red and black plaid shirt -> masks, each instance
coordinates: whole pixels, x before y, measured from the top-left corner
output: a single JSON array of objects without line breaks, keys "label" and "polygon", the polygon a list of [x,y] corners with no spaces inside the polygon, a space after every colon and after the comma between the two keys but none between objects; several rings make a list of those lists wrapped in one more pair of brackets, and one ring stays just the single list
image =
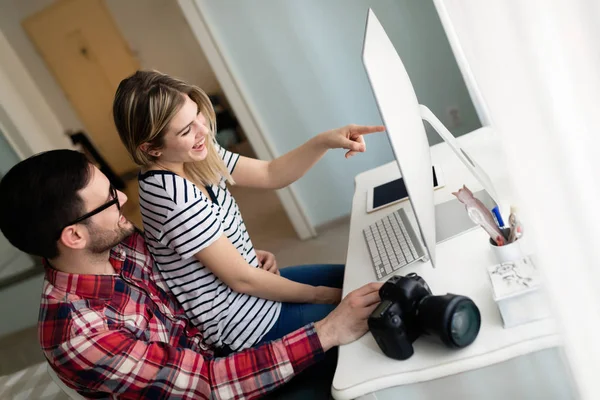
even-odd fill
[{"label": "red and black plaid shirt", "polygon": [[63,273],[48,267],[44,284],[39,319],[39,335],[42,348],[50,364],[66,384],[88,398],[116,397],[121,398],[170,398],[193,399],[204,398],[229,399],[257,398],[290,380],[293,376],[323,357],[323,351],[313,325],[309,325],[276,341],[222,358],[215,358],[213,351],[204,344],[198,330],[190,325],[182,310],[155,269],[142,236],[136,233],[111,250],[111,261],[117,275],[82,275]]}]

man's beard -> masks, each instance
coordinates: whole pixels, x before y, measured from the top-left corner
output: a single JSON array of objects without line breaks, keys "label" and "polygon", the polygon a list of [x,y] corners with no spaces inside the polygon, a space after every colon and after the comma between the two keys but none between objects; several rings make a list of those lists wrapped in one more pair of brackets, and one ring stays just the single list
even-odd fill
[{"label": "man's beard", "polygon": [[91,239],[91,242],[88,247],[89,252],[93,254],[101,254],[108,251],[118,244],[124,239],[132,234],[135,229],[131,222],[127,221],[128,225],[124,226],[119,225],[117,229],[111,230],[107,230],[99,228],[92,223],[88,225],[89,234]]}]

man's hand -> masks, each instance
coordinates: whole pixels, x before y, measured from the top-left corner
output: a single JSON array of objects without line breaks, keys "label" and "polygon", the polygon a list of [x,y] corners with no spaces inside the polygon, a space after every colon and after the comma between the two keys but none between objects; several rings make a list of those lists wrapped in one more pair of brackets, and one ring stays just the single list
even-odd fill
[{"label": "man's hand", "polygon": [[267,271],[277,275],[280,275],[274,254],[267,251],[255,249],[255,250],[259,264],[259,266]]},{"label": "man's hand", "polygon": [[370,283],[348,294],[334,310],[326,317],[322,320],[315,323],[315,327],[324,351],[328,350],[332,347],[349,343],[355,341],[366,333],[368,329],[367,322],[368,317],[380,302],[381,300],[378,292],[383,283],[376,282]]}]

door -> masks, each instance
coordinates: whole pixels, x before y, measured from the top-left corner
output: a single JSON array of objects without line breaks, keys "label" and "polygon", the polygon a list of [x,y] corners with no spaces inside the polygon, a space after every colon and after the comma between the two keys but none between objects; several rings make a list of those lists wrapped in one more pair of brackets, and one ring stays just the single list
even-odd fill
[{"label": "door", "polygon": [[24,28],[35,45],[80,118],[92,140],[114,171],[120,175],[135,169],[136,167],[122,144],[114,127],[111,112],[112,102],[117,86],[122,79],[139,69],[138,61],[133,57],[125,41],[118,30],[103,0],[60,0],[23,21]]}]

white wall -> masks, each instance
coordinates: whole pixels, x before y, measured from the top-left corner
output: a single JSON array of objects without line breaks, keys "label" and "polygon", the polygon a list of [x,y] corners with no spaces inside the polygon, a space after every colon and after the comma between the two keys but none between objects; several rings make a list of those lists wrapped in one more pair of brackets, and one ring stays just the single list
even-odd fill
[{"label": "white wall", "polygon": [[[32,43],[29,39],[21,25],[22,20],[40,10],[52,4],[54,0],[0,0],[0,28],[8,41],[19,57],[45,99],[64,128],[78,130],[83,129],[82,125],[56,81]],[[31,99],[29,95],[25,95]]]},{"label": "white wall", "polygon": [[0,173],[2,176],[6,174],[11,167],[20,161],[20,159],[11,146],[4,134],[3,130],[0,127]]},{"label": "white wall", "polygon": [[[220,91],[218,83],[181,13],[177,3],[167,0],[108,0],[106,3],[121,33],[140,62],[141,68],[153,68],[180,77],[209,91]],[[0,29],[16,52],[54,113],[64,128],[74,130],[85,129],[57,82],[23,29],[21,23],[25,18],[51,5],[54,0],[0,0]]]},{"label": "white wall", "polygon": [[2,57],[0,63],[0,130],[19,157],[26,157],[35,153],[53,148],[64,147],[70,147],[70,142],[64,134],[64,129],[37,86],[2,31],[0,31],[0,53]]},{"label": "white wall", "polygon": [[[34,326],[37,322],[41,289],[41,281],[42,273],[5,289],[0,289],[0,337],[17,331],[30,326]],[[13,247],[0,232],[0,281],[35,264],[32,258]],[[7,140],[0,126],[0,174],[5,175],[10,168],[20,160]],[[14,308],[17,303],[19,308]]]},{"label": "white wall", "polygon": [[[405,64],[419,99],[444,121],[448,107],[458,107],[463,121],[462,126],[452,129],[456,136],[479,127],[479,122],[431,0],[330,0],[326,2],[315,0],[294,1],[258,0],[247,2],[232,0],[194,0],[204,14],[215,39],[247,101],[256,110],[265,135],[272,144],[276,155],[284,154],[319,132],[350,123],[377,124],[381,122],[361,61],[361,51],[367,10],[371,6],[386,28]],[[353,188],[353,178],[358,173],[392,160],[392,154],[384,133],[367,138],[368,153],[345,160],[341,151],[331,152],[295,185],[301,201],[315,226],[349,213]],[[439,142],[439,138],[434,134],[429,136],[431,144]]]},{"label": "white wall", "polygon": [[188,24],[183,16],[180,8],[174,0],[106,0],[107,5],[118,27],[139,61],[142,69],[155,69],[183,79],[188,82],[196,84],[209,93],[221,92],[219,84]]}]

